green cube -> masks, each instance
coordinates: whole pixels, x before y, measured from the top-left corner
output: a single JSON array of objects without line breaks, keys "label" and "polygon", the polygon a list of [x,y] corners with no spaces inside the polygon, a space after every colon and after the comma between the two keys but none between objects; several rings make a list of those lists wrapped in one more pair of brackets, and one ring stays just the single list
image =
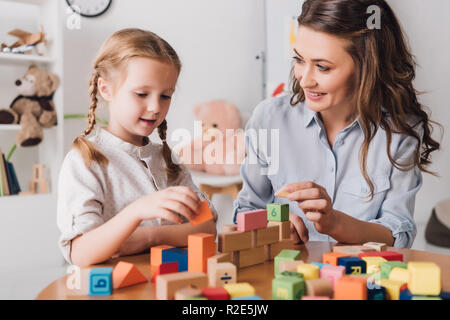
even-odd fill
[{"label": "green cube", "polygon": [[302,253],[298,250],[294,250],[284,249],[274,258],[274,275],[278,274],[279,267],[279,263],[282,261],[292,261],[299,260]]},{"label": "green cube", "polygon": [[273,204],[268,204],[266,205],[267,213],[267,220],[270,221],[274,221],[278,222],[289,221],[289,204],[285,204],[271,203]]},{"label": "green cube", "polygon": [[305,293],[306,289],[305,288],[305,281],[302,277],[293,277],[275,278],[272,282],[272,300],[300,300]]},{"label": "green cube", "polygon": [[397,267],[407,269],[407,264],[400,261],[385,261],[387,262],[382,262],[380,266],[381,275],[381,279],[389,279],[390,271],[391,273],[392,269]]}]

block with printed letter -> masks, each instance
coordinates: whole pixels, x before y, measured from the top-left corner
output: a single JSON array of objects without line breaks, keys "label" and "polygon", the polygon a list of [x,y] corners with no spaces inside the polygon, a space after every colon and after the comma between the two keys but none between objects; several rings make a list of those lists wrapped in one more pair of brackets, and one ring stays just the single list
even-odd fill
[{"label": "block with printed letter", "polygon": [[305,294],[305,280],[301,277],[277,277],[272,280],[272,300],[300,300]]},{"label": "block with printed letter", "polygon": [[274,221],[269,221],[268,224],[268,226],[275,226],[275,225],[279,227],[279,241],[281,241],[286,239],[290,239],[290,221],[280,221],[282,222]]},{"label": "block with printed letter", "polygon": [[301,273],[304,275],[304,279],[307,280],[318,279],[319,277],[319,268],[317,265],[309,264],[302,264],[297,266],[297,272]]},{"label": "block with printed letter", "polygon": [[162,263],[174,262],[178,262],[178,270],[179,272],[183,272],[188,270],[188,250],[187,250],[183,248],[169,248],[171,249],[166,249],[162,251]]},{"label": "block with printed letter", "polygon": [[101,267],[99,268],[91,268],[89,275],[89,296],[106,295],[111,295],[113,287],[112,284],[112,277],[113,267]]},{"label": "block with printed letter", "polygon": [[439,295],[441,291],[441,271],[440,267],[436,264],[432,262],[409,262],[407,266],[410,276],[408,283],[408,288],[413,295]]},{"label": "block with printed letter", "polygon": [[267,220],[270,221],[275,221],[280,222],[285,221],[289,221],[289,204],[285,204],[273,203],[272,204],[268,204],[266,205],[267,211]]},{"label": "block with printed letter", "polygon": [[330,265],[332,266],[323,266],[320,270],[320,278],[323,279],[329,279],[334,287],[335,285],[336,280],[340,279],[341,278],[345,275],[345,267],[341,266],[334,266]]},{"label": "block with printed letter", "polygon": [[345,273],[349,275],[363,274],[366,273],[366,262],[363,260],[357,257],[342,257],[338,258],[338,265],[344,266],[346,270]]},{"label": "block with printed letter", "polygon": [[244,212],[239,212],[237,215],[237,231],[242,232],[254,230],[264,228],[267,226],[267,212],[266,208],[261,210],[255,210]]},{"label": "block with printed letter", "polygon": [[400,253],[392,251],[385,251],[377,252],[379,251],[376,251],[372,252],[366,252],[358,254],[359,259],[360,258],[367,257],[372,257],[379,256],[389,261],[403,261],[403,255]]},{"label": "block with printed letter", "polygon": [[161,300],[173,300],[175,292],[180,289],[185,287],[192,286],[198,288],[206,287],[208,284],[208,280],[206,274],[199,272],[189,272],[182,272],[167,274],[159,275],[156,279],[156,299]]},{"label": "block with printed letter", "polygon": [[210,270],[211,266],[211,265],[224,262],[232,262],[232,253],[218,253],[212,256],[207,259],[207,270]]},{"label": "block with printed letter", "polygon": [[214,256],[216,250],[215,245],[215,235],[212,234],[202,233],[188,235],[188,271],[194,271],[207,272],[207,259]]},{"label": "block with printed letter", "polygon": [[274,272],[275,276],[279,271],[278,269],[280,261],[291,261],[300,260],[301,254],[302,253],[298,250],[283,249],[275,258],[274,265]]},{"label": "block with printed letter", "polygon": [[380,264],[381,274],[381,278],[384,279],[388,279],[389,277],[389,275],[392,270],[393,269],[397,267],[406,269],[407,268],[407,264],[400,261],[385,261],[387,262],[383,262]]},{"label": "block with printed letter", "polygon": [[174,246],[166,245],[159,245],[161,246],[157,246],[151,247],[150,252],[150,264],[153,266],[157,266],[161,264],[162,262],[162,253],[164,250],[174,248]]},{"label": "block with printed letter", "polygon": [[295,241],[290,239],[286,239],[276,243],[265,245],[265,257],[266,261],[269,261],[274,259],[276,255],[278,255],[282,250],[286,249],[290,249],[294,250],[298,247],[297,246]]},{"label": "block with printed letter", "polygon": [[224,263],[210,264],[211,267],[208,271],[208,278],[209,286],[214,287],[218,287],[237,282],[237,267],[233,264],[229,262],[222,262]]},{"label": "block with printed letter", "polygon": [[374,250],[379,252],[384,251],[387,249],[387,244],[383,243],[371,242],[366,242],[368,243],[364,243],[363,246],[374,249]]},{"label": "block with printed letter", "polygon": [[161,263],[160,265],[156,266],[152,266],[152,277],[151,282],[155,283],[156,278],[160,275],[164,274],[175,273],[179,271],[178,266],[178,262],[176,261],[172,261],[174,262]]},{"label": "block with printed letter", "polygon": [[381,264],[382,262],[386,262],[387,260],[382,257],[362,257],[362,261],[363,259],[366,263],[366,270],[367,274],[373,274],[381,271]]},{"label": "block with printed letter", "polygon": [[264,263],[265,259],[265,256],[264,247],[255,247],[257,248],[252,248],[244,250],[236,251],[233,254],[233,263],[237,266],[235,267],[241,268],[250,266],[262,263]]},{"label": "block with printed letter", "polygon": [[255,294],[255,290],[253,286],[246,282],[242,282],[240,283],[225,284],[223,288],[227,291],[231,298],[256,295]]},{"label": "block with printed letter", "polygon": [[330,298],[333,298],[333,285],[331,281],[331,280],[323,278],[324,279],[315,279],[307,280],[305,281],[306,289],[306,294],[309,296],[326,296]]},{"label": "block with printed letter", "polygon": [[322,262],[333,266],[337,266],[338,264],[338,258],[352,256],[350,255],[345,253],[337,252],[327,252],[329,253],[324,253],[322,256]]},{"label": "block with printed letter", "polygon": [[267,227],[260,229],[250,231],[252,232],[252,246],[253,248],[257,247],[261,247],[265,245],[277,243],[279,242],[279,226],[275,225],[268,225]]},{"label": "block with printed letter", "polygon": [[367,300],[367,283],[366,278],[362,277],[355,277],[345,276],[336,280],[334,291],[334,300]]},{"label": "block with printed letter", "polygon": [[232,252],[235,251],[248,249],[252,248],[252,235],[251,231],[244,232],[234,231],[236,232],[222,233],[218,235],[218,251],[222,253]]},{"label": "block with printed letter", "polygon": [[143,283],[148,281],[146,277],[140,272],[134,264],[122,261],[120,261],[114,268],[112,274],[113,288],[116,289],[134,285],[136,284]]}]

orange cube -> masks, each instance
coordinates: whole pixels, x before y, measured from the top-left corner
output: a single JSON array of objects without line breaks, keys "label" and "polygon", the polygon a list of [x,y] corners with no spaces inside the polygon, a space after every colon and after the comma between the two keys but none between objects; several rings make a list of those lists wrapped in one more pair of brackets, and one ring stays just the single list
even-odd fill
[{"label": "orange cube", "polygon": [[188,235],[188,271],[193,272],[191,271],[207,272],[207,262],[208,258],[214,256],[216,251],[215,242],[215,234],[200,233]]},{"label": "orange cube", "polygon": [[213,219],[213,214],[210,209],[209,206],[208,201],[204,200],[201,205],[199,212],[195,217],[194,219],[190,220],[190,224],[195,226],[206,222]]},{"label": "orange cube", "polygon": [[334,292],[334,300],[367,300],[367,290],[368,292],[367,283],[367,277],[353,277],[345,276],[336,281]]},{"label": "orange cube", "polygon": [[159,245],[161,246],[157,246],[151,247],[150,258],[150,262],[151,266],[157,266],[161,264],[162,262],[162,251],[166,249],[170,249],[175,247],[174,246],[166,245]]},{"label": "orange cube", "polygon": [[348,257],[352,255],[340,252],[327,252],[329,253],[324,253],[322,257],[322,262],[325,263],[335,266],[337,266],[338,258],[343,257]]}]

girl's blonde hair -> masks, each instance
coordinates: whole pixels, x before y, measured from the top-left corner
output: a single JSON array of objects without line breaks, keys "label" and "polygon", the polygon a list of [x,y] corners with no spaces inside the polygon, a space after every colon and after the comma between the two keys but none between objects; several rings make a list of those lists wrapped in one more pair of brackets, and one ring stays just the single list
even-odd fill
[{"label": "girl's blonde hair", "polygon": [[[108,160],[105,155],[95,148],[91,142],[86,139],[86,136],[90,134],[96,124],[95,117],[95,112],[98,102],[97,96],[98,90],[97,84],[100,77],[110,80],[113,72],[119,71],[123,72],[129,60],[136,57],[144,57],[154,59],[166,63],[172,64],[176,69],[179,74],[181,70],[181,62],[175,50],[164,40],[152,32],[134,28],[129,28],[117,31],[113,34],[105,41],[100,49],[94,64],[94,70],[89,83],[90,105],[88,117],[88,127],[82,134],[75,139],[72,146],[80,152],[87,167],[94,161],[102,165],[108,166]],[[174,180],[177,178],[181,168],[172,161],[171,151],[166,141],[167,123],[165,119],[158,128],[158,132],[163,144],[162,151],[167,168],[168,180]]]}]

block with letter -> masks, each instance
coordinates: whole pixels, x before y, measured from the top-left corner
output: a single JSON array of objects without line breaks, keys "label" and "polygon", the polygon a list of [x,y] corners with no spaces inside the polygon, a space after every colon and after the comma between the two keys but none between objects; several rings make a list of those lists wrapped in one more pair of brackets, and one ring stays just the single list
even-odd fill
[{"label": "block with letter", "polygon": [[338,264],[338,258],[352,256],[350,255],[345,253],[337,252],[327,252],[329,253],[324,253],[322,256],[322,262],[333,266],[337,266]]},{"label": "block with letter", "polygon": [[190,220],[190,224],[195,226],[206,222],[213,219],[214,217],[212,212],[211,211],[207,200],[204,200],[201,205],[198,213],[195,217],[194,219]]},{"label": "block with letter", "polygon": [[178,262],[178,270],[179,272],[183,272],[188,270],[188,250],[187,250],[183,248],[171,248],[162,251],[162,263],[174,262]]},{"label": "block with letter", "polygon": [[407,266],[410,276],[408,283],[408,288],[413,295],[439,295],[441,291],[441,271],[440,267],[436,264],[432,262],[409,262]]},{"label": "block with letter", "polygon": [[215,255],[216,250],[215,245],[215,234],[200,233],[188,235],[188,271],[194,271],[207,272],[207,259]]},{"label": "block with letter", "polygon": [[276,243],[265,245],[265,257],[266,261],[269,261],[274,259],[276,255],[278,255],[282,250],[286,249],[290,249],[294,250],[298,247],[297,246],[295,241],[290,239],[286,239]]},{"label": "block with letter", "polygon": [[240,283],[225,284],[223,288],[227,291],[231,298],[256,295],[255,294],[255,290],[253,286],[246,282],[242,282]]},{"label": "block with letter", "polygon": [[377,252],[379,251],[376,251],[372,252],[366,252],[358,254],[359,259],[360,258],[367,257],[372,257],[379,256],[389,261],[403,261],[403,255],[400,253],[392,251],[385,251]]},{"label": "block with letter", "polygon": [[268,204],[266,205],[267,211],[267,220],[270,221],[275,221],[280,222],[285,221],[289,221],[289,204],[285,204],[273,203],[272,204]]},{"label": "block with letter", "polygon": [[265,259],[265,254],[264,247],[255,247],[257,248],[252,248],[244,250],[236,251],[233,254],[233,263],[237,266],[235,267],[241,268],[250,266],[262,263],[264,263]]},{"label": "block with letter", "polygon": [[399,300],[400,293],[400,289],[404,284],[403,282],[395,280],[383,279],[380,280],[380,285],[386,289],[386,296],[388,300]]},{"label": "block with letter", "polygon": [[381,264],[382,262],[386,262],[387,260],[382,257],[362,257],[362,261],[363,259],[366,263],[366,273],[369,274],[373,274],[381,271]]},{"label": "block with letter", "polygon": [[134,264],[122,261],[121,261],[113,268],[112,276],[113,288],[116,289],[134,285],[136,284],[143,283],[148,281],[146,277],[142,274]]},{"label": "block with letter", "polygon": [[290,239],[290,221],[280,221],[282,222],[274,221],[269,221],[268,224],[268,226],[273,226],[277,225],[279,228],[279,241],[285,240],[286,239]]},{"label": "block with letter", "polygon": [[188,300],[192,298],[197,298],[202,297],[202,291],[198,288],[187,286],[187,287],[177,290],[174,295],[174,299],[177,300]]},{"label": "block with letter", "polygon": [[387,245],[384,243],[370,242],[366,242],[368,243],[364,243],[363,246],[374,249],[374,250],[379,252],[384,251],[387,249]]},{"label": "block with letter", "polygon": [[355,277],[345,276],[336,280],[334,291],[334,300],[367,300],[367,281],[365,277]]},{"label": "block with letter", "polygon": [[262,229],[252,230],[252,248],[259,247],[270,244],[278,243],[279,241],[279,226],[275,225],[268,225],[268,226]]},{"label": "block with letter", "polygon": [[155,269],[151,270],[153,271],[152,278],[151,282],[155,283],[156,277],[157,277],[162,274],[164,274],[175,273],[179,271],[178,266],[178,262],[176,261],[172,262],[162,263],[161,264],[153,268]]},{"label": "block with letter", "polygon": [[222,233],[218,235],[218,251],[222,253],[232,252],[235,251],[248,249],[252,248],[252,231],[243,232],[235,231],[236,232]]},{"label": "block with letter", "polygon": [[279,271],[278,269],[280,261],[291,261],[300,260],[301,252],[298,250],[283,249],[275,258],[274,265],[274,272],[275,276]]},{"label": "block with letter", "polygon": [[319,277],[319,268],[317,265],[309,264],[299,264],[296,271],[303,274],[304,275],[304,279],[307,280],[318,279]]},{"label": "block with letter", "polygon": [[229,262],[222,262],[224,263],[210,264],[208,271],[208,281],[210,287],[218,287],[237,282],[237,267],[233,264]]},{"label": "block with letter", "polygon": [[337,280],[341,278],[345,275],[345,267],[341,266],[336,266],[330,265],[332,266],[323,266],[320,270],[320,278],[323,279],[329,279],[331,282],[334,288],[336,280]]},{"label": "block with letter", "polygon": [[150,264],[153,266],[157,266],[161,264],[162,262],[162,253],[164,250],[174,248],[174,246],[166,245],[161,245],[157,246],[151,247],[150,252]]},{"label": "block with letter", "polygon": [[357,257],[341,257],[339,258],[338,259],[338,265],[344,266],[346,270],[345,273],[348,275],[366,274],[366,262],[363,260]]},{"label": "block with letter", "polygon": [[278,267],[279,273],[283,272],[284,271],[292,271],[297,272],[297,268],[300,264],[301,265],[305,263],[301,260],[296,260],[294,261],[283,261],[279,262],[279,266]]},{"label": "block with letter", "polygon": [[305,280],[301,277],[277,277],[272,280],[272,300],[300,300],[305,294]]},{"label": "block with letter", "polygon": [[199,272],[187,272],[182,272],[167,274],[159,275],[156,279],[156,299],[161,300],[173,300],[175,292],[180,289],[188,286],[192,286],[198,288],[206,287],[208,284],[208,279],[205,273]]},{"label": "block with letter", "polygon": [[237,215],[237,231],[242,232],[254,230],[264,228],[267,226],[267,212],[266,208],[261,210],[255,210],[244,212],[239,212]]},{"label": "block with letter", "polygon": [[212,256],[207,259],[207,270],[209,270],[210,269],[212,264],[215,264],[225,262],[232,262],[232,253],[218,253]]},{"label": "block with letter", "polygon": [[98,268],[92,268],[89,273],[89,296],[106,295],[111,295],[113,287],[112,284],[112,277],[113,267],[102,267]]},{"label": "block with letter", "polygon": [[407,268],[407,264],[400,261],[385,261],[387,262],[383,262],[380,264],[381,278],[384,279],[388,279],[389,277],[389,275],[392,270],[393,269],[397,267],[406,269]]},{"label": "block with letter", "polygon": [[205,297],[209,300],[229,300],[230,296],[228,292],[222,287],[207,287],[201,289],[202,295]]},{"label": "block with letter", "polygon": [[315,279],[307,280],[305,281],[306,289],[306,294],[309,296],[325,296],[331,298],[333,297],[333,285],[331,281],[331,280],[323,278],[324,279]]}]

